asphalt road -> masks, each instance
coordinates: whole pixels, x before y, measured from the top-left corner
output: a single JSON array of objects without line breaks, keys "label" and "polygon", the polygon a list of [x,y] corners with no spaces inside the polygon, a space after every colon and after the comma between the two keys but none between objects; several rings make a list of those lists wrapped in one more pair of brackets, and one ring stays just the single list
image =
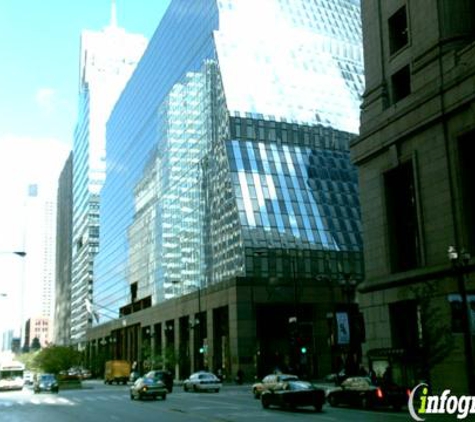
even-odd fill
[{"label": "asphalt road", "polygon": [[[148,422],[152,421],[181,422],[200,422],[285,421],[307,420],[327,422],[345,421],[394,422],[410,421],[411,418],[407,411],[396,412],[392,411],[367,411],[356,409],[324,407],[323,412],[317,413],[311,408],[303,408],[295,411],[283,410],[277,408],[263,409],[259,400],[254,399],[250,391],[250,386],[224,386],[219,393],[184,393],[181,387],[176,387],[173,393],[168,395],[165,401],[157,400],[131,401],[127,386],[105,385],[99,381],[89,381],[84,383],[86,388],[79,390],[64,390],[57,394],[44,393],[36,395],[29,389],[18,392],[0,392],[0,422],[115,422],[119,421]],[[452,416],[452,421],[457,419]]]}]

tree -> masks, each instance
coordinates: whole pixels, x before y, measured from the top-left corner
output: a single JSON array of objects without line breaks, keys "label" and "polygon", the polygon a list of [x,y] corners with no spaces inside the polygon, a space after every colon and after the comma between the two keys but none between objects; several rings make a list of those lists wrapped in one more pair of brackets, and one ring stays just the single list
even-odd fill
[{"label": "tree", "polygon": [[34,361],[36,356],[39,353],[36,351],[37,352],[32,352],[24,353],[17,355],[17,359],[24,364],[25,364],[26,369],[34,372],[38,372],[39,368],[36,366]]},{"label": "tree", "polygon": [[411,290],[418,301],[420,308],[420,314],[423,337],[422,351],[423,355],[422,359],[424,367],[422,371],[421,377],[427,381],[429,381],[431,370],[446,359],[453,351],[455,346],[451,328],[450,321],[444,311],[437,299],[440,295],[438,285],[429,283],[425,283],[412,287]]},{"label": "tree", "polygon": [[30,347],[30,349],[32,352],[37,351],[41,349],[41,345],[39,340],[36,336],[32,341]]},{"label": "tree", "polygon": [[57,374],[62,370],[66,370],[74,366],[79,366],[82,359],[82,353],[70,347],[62,346],[55,346],[53,345],[40,350],[34,359],[34,364],[45,372]]}]

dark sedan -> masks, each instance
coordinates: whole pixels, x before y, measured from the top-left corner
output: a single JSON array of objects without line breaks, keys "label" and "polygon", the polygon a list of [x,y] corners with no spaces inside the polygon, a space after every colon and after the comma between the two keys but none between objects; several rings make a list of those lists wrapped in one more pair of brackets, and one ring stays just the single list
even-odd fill
[{"label": "dark sedan", "polygon": [[37,376],[37,377],[34,383],[33,390],[35,394],[42,392],[48,392],[59,393],[59,386],[58,381],[55,376],[56,375],[50,374],[41,374]]},{"label": "dark sedan", "polygon": [[403,406],[407,405],[410,392],[409,390],[395,385],[379,386],[373,384],[369,378],[365,377],[350,377],[343,382],[340,387],[329,392],[327,398],[330,405],[334,407],[339,405],[343,405],[368,409],[375,407],[392,407],[396,410],[400,410]]},{"label": "dark sedan", "polygon": [[263,408],[268,408],[271,406],[278,406],[293,409],[297,407],[311,406],[315,408],[316,411],[321,411],[325,400],[325,393],[323,389],[316,388],[309,382],[298,380],[290,380],[283,383],[276,388],[269,388],[261,393],[261,401]]},{"label": "dark sedan", "polygon": [[165,400],[168,392],[164,382],[157,378],[144,376],[138,379],[135,382],[130,388],[130,396],[131,400],[137,399],[150,398],[156,399],[157,397],[161,397],[162,400]]}]

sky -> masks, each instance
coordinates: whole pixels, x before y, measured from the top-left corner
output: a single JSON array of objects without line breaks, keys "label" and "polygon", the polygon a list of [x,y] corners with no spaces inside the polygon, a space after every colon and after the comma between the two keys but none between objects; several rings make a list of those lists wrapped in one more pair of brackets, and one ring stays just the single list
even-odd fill
[{"label": "sky", "polygon": [[[0,71],[0,138],[11,137],[38,139],[52,138],[71,146],[77,108],[80,33],[82,29],[100,30],[110,22],[111,6],[112,0],[0,0],[0,56],[2,60]],[[150,40],[170,0],[116,0],[117,16],[118,24],[129,32],[141,33]]]},{"label": "sky", "polygon": [[[80,34],[82,30],[101,30],[110,23],[112,0],[0,0],[0,54],[2,64],[0,68],[0,193],[3,203],[11,203],[10,209],[0,208],[0,252],[16,247],[18,240],[5,235],[5,224],[12,229],[11,218],[16,212],[15,207],[25,192],[23,186],[31,180],[43,178],[56,179],[72,146],[74,129],[77,117]],[[150,40],[171,0],[115,0],[118,25],[129,32],[140,33]]]},{"label": "sky", "polygon": [[[10,252],[22,251],[24,242],[24,210],[26,187],[29,183],[38,182],[50,187],[55,196],[57,179],[72,146],[74,129],[77,117],[80,35],[82,30],[101,30],[110,23],[112,0],[0,0],[0,196],[2,205],[0,209],[0,319],[4,318],[5,302],[12,302],[1,295],[5,292],[10,293],[11,285],[17,284],[22,276],[22,258]],[[150,40],[171,0],[115,0],[118,25],[128,32],[141,34]]]}]

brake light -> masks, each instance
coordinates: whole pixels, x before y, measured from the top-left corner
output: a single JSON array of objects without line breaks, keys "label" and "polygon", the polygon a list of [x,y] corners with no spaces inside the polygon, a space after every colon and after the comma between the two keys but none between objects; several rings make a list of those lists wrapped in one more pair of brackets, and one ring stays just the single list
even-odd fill
[{"label": "brake light", "polygon": [[383,393],[381,389],[379,388],[377,388],[376,393],[377,397],[380,399],[384,398],[383,397]]}]

